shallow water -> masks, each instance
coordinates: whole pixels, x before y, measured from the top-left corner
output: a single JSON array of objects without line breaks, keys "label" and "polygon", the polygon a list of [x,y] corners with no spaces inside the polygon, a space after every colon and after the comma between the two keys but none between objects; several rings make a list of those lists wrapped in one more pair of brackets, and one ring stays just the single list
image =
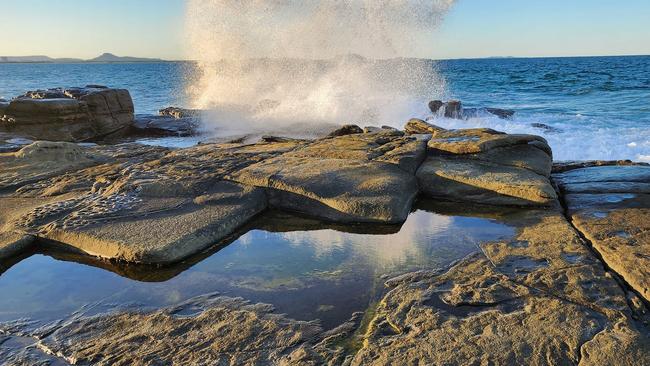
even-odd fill
[{"label": "shallow water", "polygon": [[455,261],[479,250],[478,244],[485,241],[506,240],[514,235],[514,229],[492,218],[448,215],[421,208],[411,214],[404,226],[337,226],[276,212],[263,215],[232,241],[171,267],[158,268],[115,264],[87,257],[69,254],[50,252],[37,253],[0,264],[0,294],[0,322],[24,318],[50,320],[62,318],[82,308],[91,313],[126,307],[159,307],[178,303],[198,295],[216,292],[229,296],[241,296],[247,300],[273,304],[279,312],[300,320],[320,320],[325,328],[332,328],[349,319],[354,312],[363,311],[381,296],[386,278],[415,270],[445,268]]}]

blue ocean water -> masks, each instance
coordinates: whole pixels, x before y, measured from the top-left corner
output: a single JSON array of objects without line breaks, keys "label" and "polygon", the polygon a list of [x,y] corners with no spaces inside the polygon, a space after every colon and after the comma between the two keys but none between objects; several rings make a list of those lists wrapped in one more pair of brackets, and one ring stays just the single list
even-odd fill
[{"label": "blue ocean water", "polygon": [[[548,139],[557,160],[612,159],[627,159],[650,162],[650,56],[630,56],[626,57],[541,58],[510,58],[438,61],[434,65],[446,82],[446,97],[460,99],[466,107],[498,107],[517,110],[514,120],[483,117],[462,121],[439,118],[434,122],[447,128],[490,127],[507,132],[540,134]],[[194,72],[191,63],[135,63],[131,64],[0,64],[0,97],[9,98],[29,90],[48,87],[99,84],[130,89],[138,113],[155,113],[158,109],[171,105],[188,105],[185,89]],[[550,130],[531,125],[542,124],[555,128]],[[413,117],[427,117],[415,111]]]}]

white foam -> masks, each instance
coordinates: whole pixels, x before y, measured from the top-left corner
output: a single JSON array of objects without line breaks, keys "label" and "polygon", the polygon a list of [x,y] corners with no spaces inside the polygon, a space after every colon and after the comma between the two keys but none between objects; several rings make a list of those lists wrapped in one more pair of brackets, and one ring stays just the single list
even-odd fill
[{"label": "white foam", "polygon": [[[555,160],[628,160],[643,162],[650,162],[650,129],[645,127],[636,127],[624,122],[618,123],[614,122],[606,123],[597,119],[583,116],[577,117],[562,115],[535,115],[527,116],[515,115],[514,120],[506,120],[495,117],[488,117],[472,118],[468,120],[455,120],[443,118],[436,118],[431,122],[446,128],[463,128],[486,127],[509,133],[519,133],[540,135],[547,139],[553,150]],[[558,130],[556,132],[530,126],[534,123],[541,123]]]}]

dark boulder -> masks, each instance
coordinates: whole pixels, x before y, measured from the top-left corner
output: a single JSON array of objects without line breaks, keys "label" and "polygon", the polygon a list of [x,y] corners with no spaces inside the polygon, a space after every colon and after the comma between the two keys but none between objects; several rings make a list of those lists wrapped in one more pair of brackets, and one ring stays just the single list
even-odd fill
[{"label": "dark boulder", "polygon": [[177,119],[186,118],[199,118],[202,112],[201,110],[175,107],[167,107],[159,111],[159,116],[167,116],[172,117]]},{"label": "dark boulder", "polygon": [[356,134],[360,134],[364,133],[364,130],[360,127],[356,125],[348,124],[350,125],[345,125],[333,131],[326,136],[329,137],[335,137]]},{"label": "dark boulder", "polygon": [[143,136],[178,136],[182,137],[196,135],[198,132],[199,123],[197,119],[185,117],[186,118],[176,118],[171,116],[149,115],[137,115],[134,123],[133,128],[130,132],[136,135]]}]

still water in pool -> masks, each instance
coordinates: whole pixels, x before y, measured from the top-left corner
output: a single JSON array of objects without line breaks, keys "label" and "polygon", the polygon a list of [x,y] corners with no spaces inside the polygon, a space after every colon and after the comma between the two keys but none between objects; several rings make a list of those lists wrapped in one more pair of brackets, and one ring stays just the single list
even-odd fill
[{"label": "still water in pool", "polygon": [[229,241],[174,266],[162,268],[114,264],[83,256],[42,251],[0,265],[0,322],[26,318],[40,320],[51,320],[64,317],[82,308],[87,312],[99,312],[118,307],[159,307],[174,304],[198,295],[217,292],[225,296],[242,297],[249,301],[273,304],[278,311],[298,320],[320,320],[324,328],[332,328],[349,319],[353,312],[364,310],[381,296],[386,278],[415,270],[444,268],[453,262],[479,250],[478,243],[506,239],[514,235],[514,229],[492,218],[447,215],[420,208],[411,214],[404,226],[337,226],[276,212],[263,215]]}]

